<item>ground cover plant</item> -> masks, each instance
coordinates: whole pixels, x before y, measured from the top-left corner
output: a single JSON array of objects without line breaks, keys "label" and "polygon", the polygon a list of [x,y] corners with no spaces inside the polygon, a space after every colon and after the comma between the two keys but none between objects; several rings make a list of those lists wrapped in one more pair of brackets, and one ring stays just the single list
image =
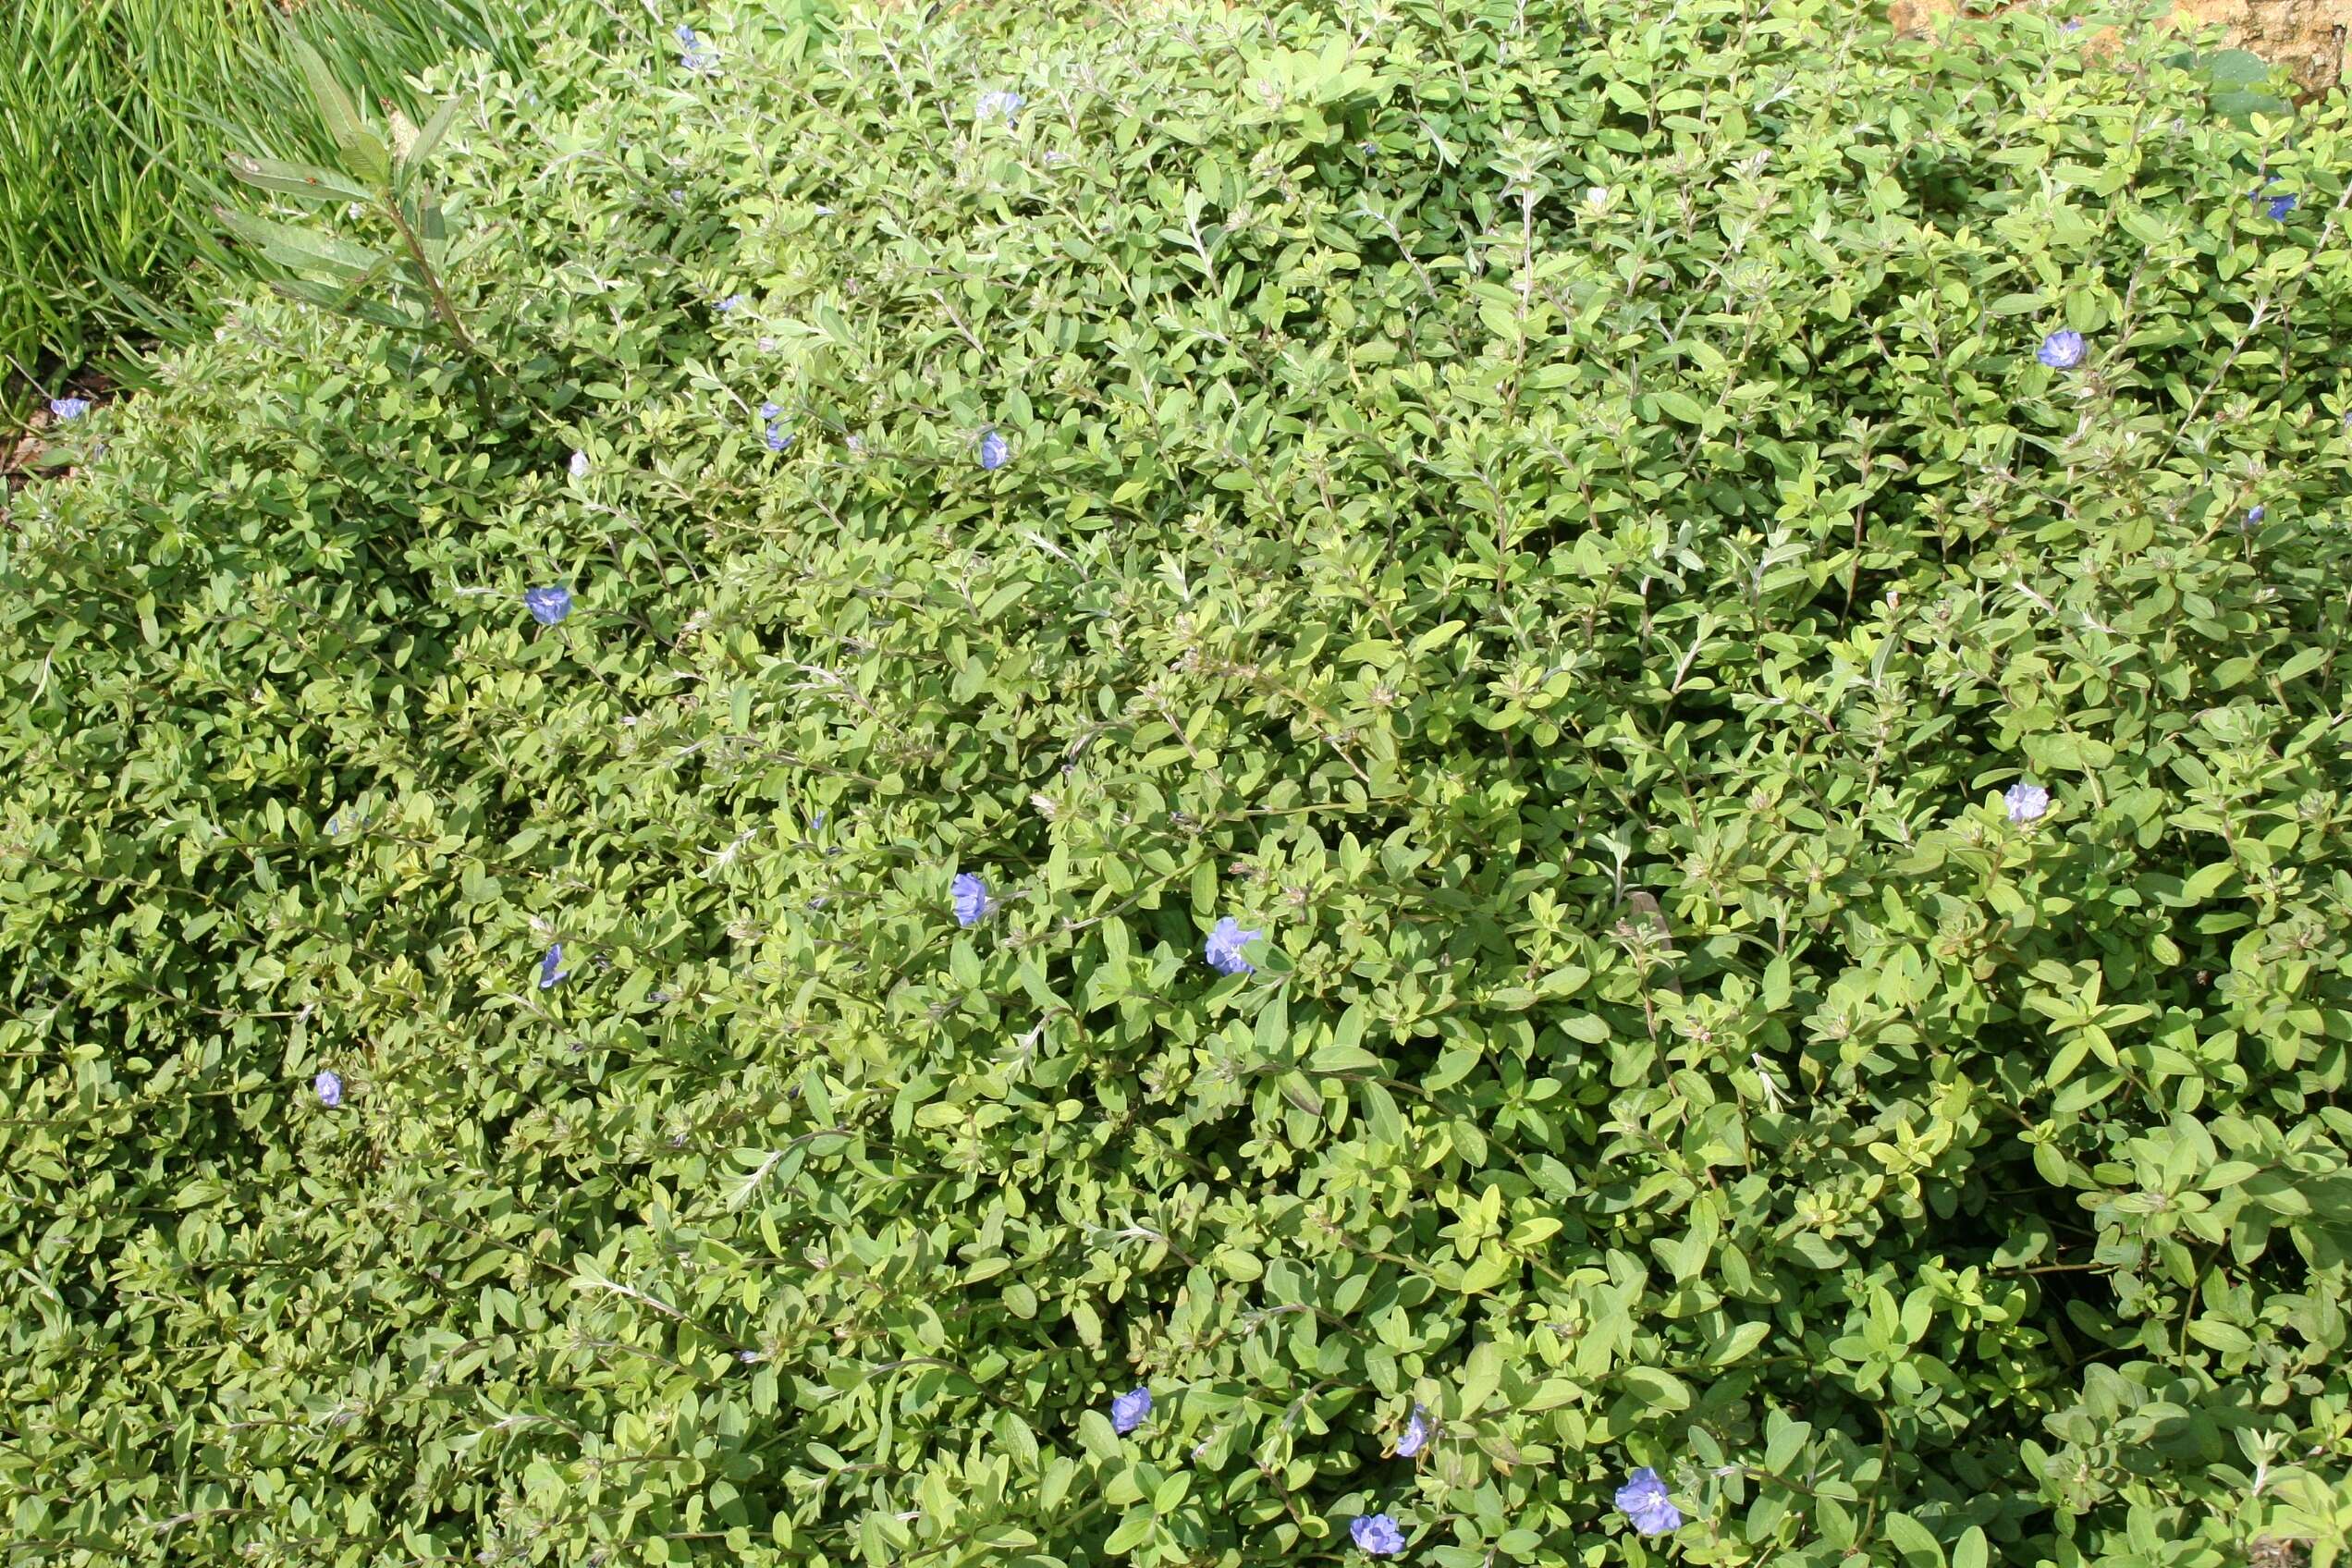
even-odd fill
[{"label": "ground cover plant", "polygon": [[412,108],[410,77],[463,49],[484,50],[517,73],[526,66],[530,22],[560,14],[568,29],[603,33],[628,26],[631,13],[600,0],[318,0],[283,6],[256,0],[22,0],[0,8],[0,373],[6,423],[39,405],[88,365],[136,374],[135,345],[156,339],[182,343],[213,328],[223,268],[241,278],[237,254],[218,243],[209,211],[227,182],[220,160],[230,147],[314,160],[332,152],[287,47],[290,37],[324,53],[354,93]]},{"label": "ground cover plant", "polygon": [[[383,294],[316,305],[257,296],[144,396],[75,422],[84,472],[19,496],[0,564],[1,1268],[10,1281],[0,1435],[12,1552],[65,1563],[1532,1563],[2274,1564],[2336,1560],[2345,1529],[2349,968],[2345,107],[2237,124],[2152,45],[2090,58],[2059,18],[2023,13],[1909,47],[1824,4],[1321,3],[1288,6],[667,16],[660,50],[606,55],[551,31],[540,67],[587,91],[576,115],[476,71],[421,182],[447,224]],[[269,220],[391,247],[388,216],[290,201]]]}]

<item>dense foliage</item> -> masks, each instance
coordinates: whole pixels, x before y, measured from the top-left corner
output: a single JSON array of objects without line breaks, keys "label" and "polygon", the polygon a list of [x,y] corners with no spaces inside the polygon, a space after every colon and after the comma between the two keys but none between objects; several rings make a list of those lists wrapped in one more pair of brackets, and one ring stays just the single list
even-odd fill
[{"label": "dense foliage", "polygon": [[461,47],[488,50],[515,70],[528,62],[531,19],[560,17],[568,29],[615,31],[631,25],[621,0],[13,0],[0,7],[0,426],[6,426],[89,361],[136,377],[138,362],[120,339],[185,341],[216,324],[215,268],[241,277],[247,269],[215,240],[208,205],[221,198],[221,155],[231,147],[315,158],[331,148],[284,47],[289,34],[327,52],[354,92],[406,106],[409,78]]},{"label": "dense foliage", "polygon": [[610,58],[550,31],[540,65],[588,100],[571,116],[484,71],[442,149],[449,293],[480,354],[287,301],[255,301],[148,397],[86,420],[87,471],[21,496],[0,565],[1,1272],[0,1475],[22,1560],[85,1563],[1250,1563],[1345,1560],[1398,1544],[1412,1562],[2266,1564],[2332,1558],[2345,1533],[2352,870],[2345,109],[2232,125],[2177,67],[2019,11],[1929,52],[1818,1],[1319,0],[1279,10],[895,8],[831,29],[693,16],[692,42]]}]

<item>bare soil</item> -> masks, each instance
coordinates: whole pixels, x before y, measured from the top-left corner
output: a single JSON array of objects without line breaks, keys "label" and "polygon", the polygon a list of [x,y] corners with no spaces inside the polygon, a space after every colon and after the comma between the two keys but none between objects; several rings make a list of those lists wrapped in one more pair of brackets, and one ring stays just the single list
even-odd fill
[{"label": "bare soil", "polygon": [[[2187,33],[2216,23],[2227,29],[2228,46],[2243,48],[2288,68],[2305,94],[2318,95],[2336,86],[2346,74],[2348,34],[2352,34],[2352,0],[2174,0],[2170,24]],[[1892,0],[1891,14],[1897,30],[1917,35],[1939,30],[1962,8],[1961,0]]]}]

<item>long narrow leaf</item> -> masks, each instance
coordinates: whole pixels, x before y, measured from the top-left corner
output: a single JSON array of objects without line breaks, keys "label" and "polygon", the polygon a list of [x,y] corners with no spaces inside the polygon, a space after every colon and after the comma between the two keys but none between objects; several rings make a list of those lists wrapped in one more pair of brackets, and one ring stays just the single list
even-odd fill
[{"label": "long narrow leaf", "polygon": [[224,208],[217,214],[224,226],[273,259],[299,269],[313,269],[348,282],[357,282],[383,276],[393,264],[391,257],[318,233]]},{"label": "long narrow leaf", "polygon": [[322,118],[336,144],[349,155],[356,153],[366,132],[357,105],[312,45],[300,36],[289,33],[287,44],[309,87]]},{"label": "long narrow leaf", "polygon": [[271,193],[324,202],[374,202],[375,194],[349,180],[347,177],[315,165],[251,157],[232,153],[227,159],[227,167],[241,180]]},{"label": "long narrow leaf", "polygon": [[309,303],[337,313],[351,316],[403,333],[429,335],[435,326],[428,312],[421,310],[406,312],[372,300],[314,281],[297,278],[274,280],[269,287],[283,296]]},{"label": "long narrow leaf", "polygon": [[443,101],[418,135],[414,142],[401,162],[401,175],[404,182],[421,173],[453,121],[459,104],[458,96],[454,92]]}]

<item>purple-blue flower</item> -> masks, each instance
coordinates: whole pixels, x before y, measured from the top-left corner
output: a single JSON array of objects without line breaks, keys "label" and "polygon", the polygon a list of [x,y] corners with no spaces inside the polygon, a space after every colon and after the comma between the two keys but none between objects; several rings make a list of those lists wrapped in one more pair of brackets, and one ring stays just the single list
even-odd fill
[{"label": "purple-blue flower", "polygon": [[89,412],[92,405],[88,398],[70,396],[51,400],[49,405],[53,417],[61,422],[68,422],[80,419]]},{"label": "purple-blue flower", "polygon": [[1140,1386],[1129,1392],[1115,1397],[1111,1405],[1111,1418],[1115,1431],[1121,1435],[1131,1433],[1143,1420],[1152,1407],[1152,1397],[1147,1388]]},{"label": "purple-blue flower", "polygon": [[795,438],[793,433],[784,429],[780,423],[771,420],[766,424],[763,438],[766,446],[771,452],[781,453],[790,447]]},{"label": "purple-blue flower", "polygon": [[2274,220],[2281,220],[2297,205],[2297,197],[2290,192],[2270,197],[2265,195],[2266,189],[2280,183],[2281,176],[2269,173],[2250,194],[2253,200],[2263,206],[2269,217]]},{"label": "purple-blue flower", "polygon": [[1614,1502],[1629,1518],[1638,1532],[1646,1536],[1663,1534],[1678,1528],[1684,1522],[1684,1515],[1671,1503],[1668,1489],[1654,1469],[1646,1466],[1633,1471],[1626,1485],[1615,1492]]},{"label": "purple-blue flower", "polygon": [[2037,353],[2038,360],[2046,366],[2055,369],[2072,369],[2081,362],[2085,354],[2085,343],[2081,334],[2071,329],[2063,329],[2047,335]]},{"label": "purple-blue flower", "polygon": [[561,961],[563,949],[560,943],[552,944],[541,962],[538,984],[541,990],[551,989],[559,982],[569,977],[569,972],[557,970]]},{"label": "purple-blue flower", "polygon": [[343,1084],[339,1075],[331,1070],[319,1072],[313,1082],[314,1090],[322,1105],[330,1109],[338,1107],[342,1101]]},{"label": "purple-blue flower", "polygon": [[1404,1430],[1398,1441],[1395,1452],[1399,1456],[1415,1457],[1425,1448],[1430,1435],[1430,1427],[1423,1406],[1415,1403]]},{"label": "purple-blue flower", "polygon": [[1018,112],[1026,101],[1021,93],[1008,91],[993,91],[982,94],[976,103],[975,118],[983,120],[1001,116],[1009,128],[1013,126]]},{"label": "purple-blue flower", "polygon": [[2266,506],[2258,504],[2248,509],[2244,520],[2245,525],[2249,528],[2260,525],[2263,521],[2266,515]]},{"label": "purple-blue flower", "polygon": [[984,470],[994,471],[1004,466],[1010,461],[1011,454],[1009,444],[999,433],[990,430],[981,436],[978,447],[979,461]]},{"label": "purple-blue flower", "polygon": [[1352,1522],[1349,1531],[1355,1545],[1371,1556],[1393,1555],[1403,1550],[1406,1543],[1403,1531],[1391,1515],[1382,1513],[1369,1515],[1360,1515]]},{"label": "purple-blue flower", "polygon": [[681,24],[675,30],[675,36],[682,48],[692,49],[698,45],[698,35],[689,25]]},{"label": "purple-blue flower", "polygon": [[523,596],[526,606],[534,619],[543,625],[552,626],[563,620],[570,611],[572,600],[568,585],[554,585],[528,589]]},{"label": "purple-blue flower", "polygon": [[715,302],[714,309],[721,313],[730,312],[746,303],[746,297],[739,292],[724,297]]},{"label": "purple-blue flower", "polygon": [[771,399],[761,403],[758,412],[761,420],[772,423],[779,419],[783,410],[779,405]]},{"label": "purple-blue flower", "polygon": [[569,462],[569,472],[573,479],[585,479],[591,472],[591,460],[585,450],[574,450],[570,455]]},{"label": "purple-blue flower", "polygon": [[959,925],[967,927],[976,925],[997,907],[997,900],[988,893],[984,880],[974,873],[961,873],[951,882],[952,911]]},{"label": "purple-blue flower", "polygon": [[1234,917],[1228,916],[1220,919],[1207,939],[1204,955],[1211,967],[1227,975],[1254,973],[1254,966],[1243,955],[1243,949],[1251,941],[1262,937],[1262,930],[1241,928]]},{"label": "purple-blue flower", "polygon": [[2014,784],[2004,792],[2003,800],[2010,822],[2021,825],[2038,820],[2046,814],[2052,800],[2047,788],[2029,782],[2020,781]]}]

